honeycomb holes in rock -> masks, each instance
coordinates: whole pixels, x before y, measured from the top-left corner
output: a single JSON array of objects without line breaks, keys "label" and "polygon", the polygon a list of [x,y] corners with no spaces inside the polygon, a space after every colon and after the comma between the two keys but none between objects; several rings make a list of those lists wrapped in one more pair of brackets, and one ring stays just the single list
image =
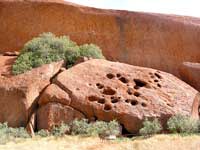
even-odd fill
[{"label": "honeycomb holes in rock", "polygon": [[109,79],[112,79],[116,76],[114,74],[110,73],[105,76]]},{"label": "honeycomb holes in rock", "polygon": [[104,85],[100,83],[96,83],[97,88],[100,89],[104,88]]},{"label": "honeycomb holes in rock", "polygon": [[110,104],[105,104],[103,109],[105,110],[103,111],[110,111],[112,109],[112,105]]},{"label": "honeycomb holes in rock", "polygon": [[103,94],[108,95],[115,95],[116,93],[116,91],[109,87],[106,87],[105,89],[104,87]]},{"label": "honeycomb holes in rock", "polygon": [[88,99],[90,102],[96,102],[100,104],[104,104],[105,102],[105,98],[101,98],[97,96],[89,96]]},{"label": "honeycomb holes in rock", "polygon": [[156,73],[153,74],[157,77],[157,78],[162,79],[162,76],[160,74]]},{"label": "honeycomb holes in rock", "polygon": [[125,101],[126,103],[130,103],[131,105],[136,106],[138,103],[138,101],[134,99],[126,99]]},{"label": "honeycomb holes in rock", "polygon": [[120,101],[117,97],[112,99],[111,98],[111,103],[116,103]]},{"label": "honeycomb holes in rock", "polygon": [[129,82],[129,80],[124,77],[120,77],[119,79],[122,83],[126,83],[125,84]]},{"label": "honeycomb holes in rock", "polygon": [[133,80],[135,83],[135,87],[133,88],[138,89],[141,87],[147,86],[148,83],[147,82],[140,79],[133,79]]}]

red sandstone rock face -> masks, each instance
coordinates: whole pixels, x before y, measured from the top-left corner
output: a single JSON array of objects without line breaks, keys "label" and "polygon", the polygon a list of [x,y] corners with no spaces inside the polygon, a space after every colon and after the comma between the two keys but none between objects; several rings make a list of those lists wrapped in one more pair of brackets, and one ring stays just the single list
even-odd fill
[{"label": "red sandstone rock face", "polygon": [[39,99],[38,104],[41,105],[39,106],[44,105],[50,102],[57,102],[65,105],[69,105],[71,101],[71,99],[70,99],[68,94],[57,86],[58,85],[52,84],[50,85],[49,85],[41,95]]},{"label": "red sandstone rock face", "polygon": [[0,107],[1,105],[0,114],[0,122],[8,122],[8,125],[13,127],[26,126],[29,118],[35,109],[37,103],[37,99],[43,89],[50,84],[50,80],[59,70],[62,66],[63,65],[63,61],[59,62],[57,62],[50,64],[44,65],[38,68],[36,68],[23,74],[15,76],[8,77],[0,76]]},{"label": "red sandstone rock face", "polygon": [[9,56],[1,56],[0,54],[0,77],[3,76],[11,76],[12,74],[12,70],[11,72],[12,68],[12,65],[16,59],[16,56],[11,56],[13,57]]},{"label": "red sandstone rock face", "polygon": [[0,20],[2,21],[0,29],[0,50],[2,51],[19,50],[24,44],[24,43],[43,32],[52,32],[58,35],[66,34],[79,43],[79,44],[92,42],[98,44],[103,50],[104,55],[109,59],[127,63],[135,65],[149,67],[165,71],[173,74],[179,76],[178,71],[178,67],[183,61],[200,62],[200,19],[187,17],[171,16],[156,14],[130,12],[126,11],[105,10],[97,9],[75,5],[61,1],[37,1],[31,0],[27,1],[11,0],[0,1]]},{"label": "red sandstone rock face", "polygon": [[[159,118],[163,125],[164,125],[169,117],[176,114],[190,115],[194,117],[198,117],[198,112],[199,102],[194,101],[197,91],[171,74],[152,69],[133,66],[121,63],[107,61],[105,60],[89,60],[89,61],[79,64],[59,74],[52,82],[57,85],[68,94],[71,99],[70,106],[83,113],[90,119],[95,118],[101,120],[109,121],[115,119],[117,119],[128,131],[133,133],[139,130],[145,117],[152,118]],[[52,109],[46,109],[54,116],[52,112],[49,111]],[[38,123],[42,122],[41,118]],[[57,115],[57,111],[54,111]]]},{"label": "red sandstone rock face", "polygon": [[37,126],[38,130],[42,129],[46,129],[50,130],[54,126],[60,125],[62,122],[65,123],[69,123],[73,121],[75,119],[81,119],[86,117],[80,112],[76,110],[71,107],[57,103],[49,103],[47,104],[42,106],[38,109],[37,116]]},{"label": "red sandstone rock face", "polygon": [[188,62],[184,62],[180,68],[179,71],[181,78],[186,82],[190,84],[198,90],[200,91],[200,63],[194,63]]}]

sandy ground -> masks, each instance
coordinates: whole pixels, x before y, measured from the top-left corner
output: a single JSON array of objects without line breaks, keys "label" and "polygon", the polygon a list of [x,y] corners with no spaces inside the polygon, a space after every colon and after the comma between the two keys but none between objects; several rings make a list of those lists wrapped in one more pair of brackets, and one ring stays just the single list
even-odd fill
[{"label": "sandy ground", "polygon": [[149,138],[145,139],[139,138],[133,139],[129,139],[110,141],[103,141],[101,140],[97,137],[90,137],[88,138],[84,137],[72,136],[68,136],[61,138],[50,137],[46,138],[42,138],[36,137],[32,139],[28,139],[24,140],[20,139],[14,142],[10,142],[4,145],[0,145],[0,150],[200,150],[200,136],[195,135],[182,137],[178,135],[156,135],[156,136]]}]

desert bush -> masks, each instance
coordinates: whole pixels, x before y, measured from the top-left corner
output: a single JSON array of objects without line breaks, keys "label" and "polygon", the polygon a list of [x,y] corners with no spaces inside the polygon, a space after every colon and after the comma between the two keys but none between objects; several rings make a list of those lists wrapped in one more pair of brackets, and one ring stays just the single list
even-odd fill
[{"label": "desert bush", "polygon": [[104,59],[104,57],[102,53],[102,51],[97,45],[93,44],[83,44],[85,45],[81,45],[80,48],[80,56],[82,56],[94,58],[99,59]]},{"label": "desert bush", "polygon": [[12,68],[13,75],[14,74],[20,74],[32,69],[33,68],[41,66],[43,64],[47,64],[53,62],[55,62],[61,60],[65,60],[67,64],[67,67],[71,67],[75,62],[79,56],[85,56],[95,58],[104,58],[102,54],[101,49],[97,46],[93,44],[87,44],[80,46],[80,47],[67,36],[63,36],[57,37],[54,34],[50,33],[44,33],[40,35],[39,36],[39,37],[34,38],[26,43],[21,51],[20,55],[19,56],[15,62]]},{"label": "desert bush", "polygon": [[84,119],[78,120],[77,119],[73,121],[71,125],[71,133],[74,135],[87,135],[88,133],[89,127],[90,129],[90,124],[89,124],[87,119]]},{"label": "desert bush", "polygon": [[79,135],[95,136],[100,134],[109,135],[119,135],[120,133],[120,126],[118,122],[114,120],[109,122],[99,121],[97,121],[93,123],[88,123],[88,120],[84,119],[80,120],[75,120],[71,125],[71,130],[72,134]]},{"label": "desert bush", "polygon": [[162,127],[159,121],[157,120],[159,119],[155,119],[152,121],[147,120],[149,119],[145,119],[143,123],[143,126],[139,131],[140,134],[145,136],[150,135],[152,135],[158,133],[162,130]]},{"label": "desert bush", "polygon": [[169,119],[167,123],[169,131],[171,131],[173,133],[197,133],[199,129],[199,124],[200,124],[198,120],[192,119],[191,117],[182,115],[180,114],[176,114],[178,115],[173,116]]},{"label": "desert bush", "polygon": [[35,134],[41,137],[46,137],[50,136],[50,132],[47,130],[42,129],[40,130]]},{"label": "desert bush", "polygon": [[62,124],[58,126],[54,126],[51,131],[51,135],[59,137],[64,136],[67,132],[68,134],[70,129],[69,125],[68,125],[64,123],[60,123]]},{"label": "desert bush", "polygon": [[17,59],[12,69],[14,74],[19,74],[31,69],[42,65],[43,64],[47,64],[53,62],[55,62],[61,60],[66,60],[69,65],[71,65],[79,56],[79,48],[77,44],[69,39],[69,37],[65,36],[56,37],[54,34],[50,33],[44,33],[40,35],[39,36],[39,37],[34,38],[25,44],[22,50],[20,55]]},{"label": "desert bush", "polygon": [[17,128],[8,127],[7,123],[0,123],[0,144],[4,144],[16,138],[29,138],[30,136],[27,132],[23,127]]}]

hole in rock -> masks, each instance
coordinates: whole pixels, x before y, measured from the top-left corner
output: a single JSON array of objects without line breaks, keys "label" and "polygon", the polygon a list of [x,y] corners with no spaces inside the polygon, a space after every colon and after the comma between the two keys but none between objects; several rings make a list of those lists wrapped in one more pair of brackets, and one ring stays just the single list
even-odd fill
[{"label": "hole in rock", "polygon": [[144,81],[139,79],[134,79],[134,81],[137,87],[143,87],[147,85],[147,82]]},{"label": "hole in rock", "polygon": [[112,109],[112,106],[109,104],[105,104],[104,109],[106,111],[108,111]]},{"label": "hole in rock", "polygon": [[154,78],[154,76],[152,75],[149,77]]},{"label": "hole in rock", "polygon": [[167,106],[171,107],[173,106],[169,103],[167,103]]},{"label": "hole in rock", "polygon": [[159,82],[156,78],[154,81],[155,82]]},{"label": "hole in rock", "polygon": [[97,89],[101,89],[105,86],[102,84],[98,83],[95,85],[99,88]]},{"label": "hole in rock", "polygon": [[160,88],[162,87],[158,82],[157,86]]},{"label": "hole in rock", "polygon": [[117,92],[116,91],[109,87],[105,88],[104,87],[103,94],[108,95],[113,95]]},{"label": "hole in rock", "polygon": [[103,104],[105,103],[105,99],[103,98],[99,98],[98,101],[98,103]]},{"label": "hole in rock", "polygon": [[89,86],[92,86],[91,82],[90,84],[89,82]]},{"label": "hole in rock", "polygon": [[76,90],[81,90],[78,88],[76,88]]},{"label": "hole in rock", "polygon": [[126,103],[130,103],[130,99],[126,99],[125,101]]},{"label": "hole in rock", "polygon": [[119,78],[120,76],[121,78],[121,74],[118,73],[116,76]]},{"label": "hole in rock", "polygon": [[134,92],[134,96],[139,97],[141,94],[138,92]]},{"label": "hole in rock", "polygon": [[131,89],[128,89],[127,92],[130,96],[131,95],[133,94]]},{"label": "hole in rock", "polygon": [[131,100],[131,105],[135,106],[136,105],[138,104],[138,101],[136,100]]},{"label": "hole in rock", "polygon": [[90,96],[89,95],[88,100],[93,102],[95,101],[98,101],[99,99],[99,97],[95,96]]},{"label": "hole in rock", "polygon": [[115,77],[112,73],[110,73],[106,75],[107,77],[107,78],[111,79]]},{"label": "hole in rock", "polygon": [[128,83],[129,82],[128,79],[127,79],[124,77],[120,77],[119,80],[123,83]]},{"label": "hole in rock", "polygon": [[136,85],[135,84],[134,89],[136,89],[136,90],[140,88],[140,87]]},{"label": "hole in rock", "polygon": [[119,102],[119,99],[115,98],[111,100],[112,103],[116,103]]},{"label": "hole in rock", "polygon": [[147,105],[147,104],[143,102],[140,104],[144,107],[148,106]]},{"label": "hole in rock", "polygon": [[162,79],[162,76],[157,73],[154,73],[154,74],[157,78]]},{"label": "hole in rock", "polygon": [[153,73],[151,72],[149,72],[149,75],[153,75]]}]

